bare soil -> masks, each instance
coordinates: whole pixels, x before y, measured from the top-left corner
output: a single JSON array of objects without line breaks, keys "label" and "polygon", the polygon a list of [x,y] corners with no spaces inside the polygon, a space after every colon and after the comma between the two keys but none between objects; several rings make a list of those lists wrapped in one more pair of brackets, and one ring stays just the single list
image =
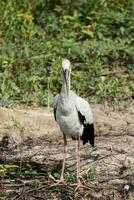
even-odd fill
[{"label": "bare soil", "polygon": [[42,108],[16,108],[12,109],[0,108],[0,199],[8,200],[9,199],[19,200],[23,199],[27,200],[44,199],[48,200],[75,199],[79,199],[84,200],[88,199],[99,200],[107,199],[112,200],[134,200],[134,105],[126,109],[113,108],[106,105],[96,105],[98,104],[92,106],[94,115],[95,133],[95,147],[93,148],[88,144],[83,146],[81,142],[81,178],[83,183],[88,186],[88,188],[75,191],[75,187],[70,184],[75,182],[76,172],[75,149],[75,141],[69,138],[68,139],[69,151],[66,166],[66,177],[67,185],[62,185],[54,186],[54,176],[56,180],[59,176],[63,157],[63,143],[62,134],[54,119],[52,109]]}]

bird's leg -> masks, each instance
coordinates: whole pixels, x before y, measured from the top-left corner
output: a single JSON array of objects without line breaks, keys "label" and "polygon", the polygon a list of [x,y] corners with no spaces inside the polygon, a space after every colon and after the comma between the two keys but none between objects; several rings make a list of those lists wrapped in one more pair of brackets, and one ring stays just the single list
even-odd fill
[{"label": "bird's leg", "polygon": [[76,153],[77,167],[77,187],[78,189],[81,185],[80,176],[80,138],[79,136],[77,141],[76,139]]},{"label": "bird's leg", "polygon": [[60,182],[64,182],[64,175],[65,165],[67,154],[67,141],[66,136],[63,132],[64,146],[64,156],[63,161],[61,174],[60,178]]},{"label": "bird's leg", "polygon": [[64,175],[65,165],[67,154],[67,141],[66,136],[63,132],[64,146],[64,156],[63,160],[61,173],[60,178],[59,180],[55,180],[55,178],[50,177],[55,181],[56,181],[56,184],[54,184],[50,187],[56,186],[60,184],[64,184],[67,185],[64,181]]},{"label": "bird's leg", "polygon": [[76,138],[76,161],[77,165],[76,163],[77,173],[77,183],[70,184],[73,186],[77,185],[76,186],[76,187],[75,191],[79,189],[81,186],[82,188],[82,185],[80,179],[80,138],[79,136],[77,140]]},{"label": "bird's leg", "polygon": [[78,139],[76,141],[76,153],[77,167],[77,185],[75,189],[76,192],[79,188],[81,188],[89,189],[89,187],[84,184],[84,185],[81,183],[80,178],[80,137],[78,137]]}]

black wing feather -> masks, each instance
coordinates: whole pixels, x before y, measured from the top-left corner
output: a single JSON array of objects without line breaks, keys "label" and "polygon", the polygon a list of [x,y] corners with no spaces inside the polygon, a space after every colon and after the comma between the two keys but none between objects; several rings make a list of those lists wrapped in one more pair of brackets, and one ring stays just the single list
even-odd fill
[{"label": "black wing feather", "polygon": [[84,124],[85,120],[86,120],[84,115],[81,114],[80,111],[77,110],[79,118],[81,123]]},{"label": "black wing feather", "polygon": [[57,94],[54,98],[54,102],[53,107],[54,117],[56,121],[56,113],[57,109],[58,101],[59,94]]},{"label": "black wing feather", "polygon": [[85,115],[84,117],[80,112],[80,111],[77,110],[78,112],[79,119],[82,124],[83,124],[84,128],[83,133],[81,137],[82,142],[83,140],[83,145],[89,142],[94,148],[94,124],[92,123],[93,124],[86,123]]},{"label": "black wing feather", "polygon": [[83,145],[87,143],[88,141],[94,148],[94,125],[92,124],[87,124],[84,128],[83,133],[81,137],[82,142],[83,140]]},{"label": "black wing feather", "polygon": [[54,107],[54,116],[56,122],[56,107]]}]

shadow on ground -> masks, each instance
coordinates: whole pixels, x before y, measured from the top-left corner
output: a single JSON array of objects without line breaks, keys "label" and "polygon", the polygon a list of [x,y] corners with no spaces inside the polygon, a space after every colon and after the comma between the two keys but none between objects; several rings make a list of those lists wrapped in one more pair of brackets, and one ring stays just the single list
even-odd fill
[{"label": "shadow on ground", "polygon": [[63,146],[62,135],[53,119],[53,115],[52,112],[45,109],[9,109],[1,108],[0,117],[0,167],[0,199],[8,200],[9,199],[19,200],[24,199],[28,200],[43,199],[49,200],[64,199],[76,199],[87,200],[85,199],[101,200],[105,199],[112,200],[130,200],[134,199],[134,121],[134,111],[133,107],[123,111],[118,110],[113,108],[105,107],[101,105],[93,105],[96,135],[96,144],[94,148],[87,144],[84,146],[81,145],[81,179],[84,184],[88,185],[88,189],[82,189],[75,192],[75,187],[71,187],[71,183],[75,182],[76,173],[75,150],[75,141],[68,139],[69,148],[66,171],[66,176],[67,186],[63,185],[53,186],[54,182],[53,178],[57,179],[59,177],[63,154]]}]

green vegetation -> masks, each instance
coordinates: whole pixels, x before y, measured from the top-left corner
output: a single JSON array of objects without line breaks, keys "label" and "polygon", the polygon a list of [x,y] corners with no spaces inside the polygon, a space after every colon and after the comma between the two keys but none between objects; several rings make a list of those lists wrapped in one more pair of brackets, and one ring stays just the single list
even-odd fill
[{"label": "green vegetation", "polygon": [[116,1],[96,0],[80,0],[76,1],[72,0],[52,0],[34,0],[30,1],[10,0],[1,0],[0,13],[0,105],[4,106],[8,106],[15,103],[21,103],[29,105],[46,105],[51,104],[52,96],[56,94],[60,89],[61,85],[60,70],[60,65],[62,58],[66,57],[71,60],[73,69],[72,76],[72,87],[77,93],[93,102],[111,101],[116,102],[134,99],[134,0],[127,1],[123,0]]},{"label": "green vegetation", "polygon": [[[75,182],[75,178],[77,178],[73,175],[75,174],[73,174],[69,171],[65,171],[64,176],[64,177],[66,183],[70,183],[73,182],[71,183]],[[55,182],[55,180],[59,180],[60,178],[60,176],[61,172],[56,170],[54,171],[56,172],[53,172],[52,176],[50,172],[49,177],[51,177],[51,180],[52,178]]]}]

